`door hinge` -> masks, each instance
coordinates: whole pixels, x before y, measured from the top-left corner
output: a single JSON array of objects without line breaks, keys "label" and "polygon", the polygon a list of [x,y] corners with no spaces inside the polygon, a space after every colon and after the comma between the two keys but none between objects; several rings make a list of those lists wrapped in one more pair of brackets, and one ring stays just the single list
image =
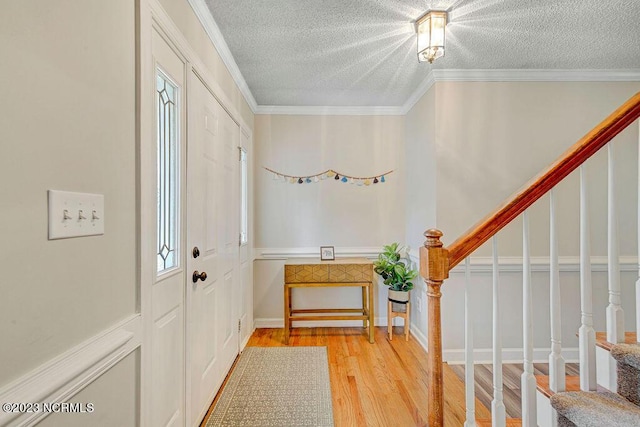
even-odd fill
[{"label": "door hinge", "polygon": [[241,319],[239,319],[238,322],[238,332],[241,332]]}]

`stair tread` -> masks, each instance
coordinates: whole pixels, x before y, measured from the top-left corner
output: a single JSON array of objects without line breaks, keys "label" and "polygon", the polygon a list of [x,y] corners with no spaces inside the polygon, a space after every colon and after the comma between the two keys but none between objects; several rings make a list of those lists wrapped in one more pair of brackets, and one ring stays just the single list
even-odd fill
[{"label": "stair tread", "polygon": [[[549,398],[556,393],[550,389],[549,382],[549,375],[535,375],[537,386],[537,390],[541,392],[545,396]],[[564,378],[566,378],[566,388],[565,386],[567,392],[577,391],[581,391],[580,386],[580,376],[574,376],[568,375]],[[608,392],[609,390],[599,385],[598,386],[597,391],[602,392]]]},{"label": "stair tread", "polygon": [[[617,343],[611,343],[607,341],[606,336],[606,332],[596,332],[596,345],[608,351],[611,351],[611,348]],[[637,344],[637,337],[636,332],[625,332],[625,344]]]},{"label": "stair tread", "polygon": [[[522,420],[520,419],[511,419],[507,418],[506,421],[506,427],[517,427],[522,426]],[[479,427],[491,427],[492,425],[492,420],[490,419],[477,419],[476,422],[476,426]]]},{"label": "stair tread", "polygon": [[[551,405],[558,413],[577,425],[615,425],[624,426],[640,425],[640,408],[617,394],[610,392],[563,392],[554,394],[551,398]],[[615,424],[612,424],[612,420],[616,420]]]},{"label": "stair tread", "polygon": [[630,366],[636,369],[636,370],[640,370],[640,345],[636,344],[617,344],[612,347],[611,351],[611,355],[618,363],[622,363]]}]

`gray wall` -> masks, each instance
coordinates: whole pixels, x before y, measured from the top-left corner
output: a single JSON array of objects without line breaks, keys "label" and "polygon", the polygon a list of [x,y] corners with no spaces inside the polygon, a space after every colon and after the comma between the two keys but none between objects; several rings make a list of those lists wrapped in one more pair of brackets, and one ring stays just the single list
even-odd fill
[{"label": "gray wall", "polygon": [[[453,241],[551,163],[566,150],[640,89],[640,83],[560,83],[485,83],[438,82],[436,86],[436,138],[437,226],[443,231],[445,244]],[[634,124],[616,138],[613,146],[617,161],[616,176],[618,181],[619,219],[622,240],[620,255],[636,255],[638,126]],[[557,187],[558,205],[558,220],[561,256],[576,256],[578,251],[579,176],[576,172]],[[606,150],[602,150],[587,165],[591,186],[591,216],[594,227],[592,234],[592,248],[595,255],[606,255],[606,202]],[[542,198],[531,210],[533,256],[548,256],[548,230],[548,208],[548,198]],[[500,234],[501,255],[521,255],[521,226],[516,224]],[[486,246],[478,254],[487,255],[491,252]]]},{"label": "gray wall", "polygon": [[[2,98],[0,109],[3,124],[0,128],[0,218],[0,235],[3,241],[0,249],[3,277],[0,283],[0,335],[0,386],[7,383],[135,312],[137,304],[136,288],[135,131],[135,3],[127,0],[74,2],[55,0],[45,2],[32,0],[14,1],[3,0],[0,18],[0,91]],[[100,193],[105,197],[105,234],[100,236],[47,241],[47,189]]]},{"label": "gray wall", "polygon": [[[17,1],[0,0],[0,90],[1,94],[0,159],[0,264],[5,272],[0,284],[0,388],[138,311],[136,201],[136,2],[125,0],[98,1],[32,0]],[[93,402],[97,411],[88,417],[55,414],[45,419],[41,425],[137,425],[139,417],[139,356],[137,352],[126,357],[71,400]],[[105,201],[105,235],[99,236],[47,241],[47,193],[50,189],[104,194]],[[186,0],[163,0],[162,3],[248,126],[253,128],[253,114]]]},{"label": "gray wall", "polygon": [[[398,116],[327,116],[257,115],[255,121],[255,224],[257,248],[282,248],[287,252],[309,247],[318,254],[320,245],[334,245],[339,257],[339,248],[381,248],[385,244],[404,239],[405,195],[404,117]],[[258,259],[254,264],[254,316],[257,321],[283,318],[282,284],[283,280],[283,260]],[[384,183],[361,186],[327,180],[316,183],[299,185],[273,180],[272,174],[264,170],[264,166],[289,175],[315,174],[329,169],[355,176],[369,176],[393,170]],[[354,287],[316,290],[307,289],[293,294],[296,307],[312,306],[339,307],[357,306],[361,301],[360,291]],[[379,289],[377,316],[385,318],[386,314],[386,291]]]},{"label": "gray wall", "polygon": [[[437,82],[406,116],[407,156],[408,162],[407,241],[421,243],[421,231],[435,226],[444,232],[444,245],[451,243],[539,172],[640,89],[640,83],[577,83],[559,82],[537,83]],[[617,137],[613,144],[616,166],[620,252],[621,256],[635,256],[637,252],[638,152],[638,126],[637,122]],[[592,255],[601,257],[607,254],[606,222],[607,154],[604,149],[587,163],[590,197]],[[579,177],[576,171],[556,188],[560,257],[579,256]],[[464,349],[464,275],[458,270],[443,284],[443,345],[446,350]],[[501,274],[504,315],[504,348],[517,348],[522,346],[522,272],[514,271]],[[491,348],[491,273],[473,273],[473,301],[477,348]],[[575,270],[561,273],[564,345],[572,347],[578,346],[574,335],[579,327],[579,275]],[[549,272],[542,271],[533,273],[535,315],[534,337],[537,348],[549,347]],[[530,210],[531,254],[544,259],[549,256],[549,198],[544,196]],[[520,257],[522,253],[522,220],[518,218],[498,235],[500,257]],[[604,329],[604,309],[607,304],[607,273],[594,273],[594,321],[599,331]],[[633,287],[637,274],[625,271],[622,275],[623,298],[627,328],[634,331],[635,308],[632,303]],[[491,256],[490,245],[485,243],[471,258]],[[426,313],[413,320],[423,334],[426,330]],[[411,201],[421,191],[421,201]]]}]

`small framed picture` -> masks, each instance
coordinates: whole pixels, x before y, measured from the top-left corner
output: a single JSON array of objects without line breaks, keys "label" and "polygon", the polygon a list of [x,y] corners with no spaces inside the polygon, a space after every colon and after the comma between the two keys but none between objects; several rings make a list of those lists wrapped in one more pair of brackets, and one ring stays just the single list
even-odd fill
[{"label": "small framed picture", "polygon": [[334,248],[333,246],[321,246],[320,249],[320,257],[322,261],[330,260],[334,260],[335,259]]}]

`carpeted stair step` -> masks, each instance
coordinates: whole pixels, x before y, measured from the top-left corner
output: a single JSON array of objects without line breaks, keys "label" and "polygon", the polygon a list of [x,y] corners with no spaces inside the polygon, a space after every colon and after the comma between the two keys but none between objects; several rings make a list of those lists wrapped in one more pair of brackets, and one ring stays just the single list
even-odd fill
[{"label": "carpeted stair step", "polygon": [[623,397],[636,405],[640,405],[640,346],[636,344],[616,344],[611,349],[611,355],[617,362],[617,392]]},{"label": "carpeted stair step", "polygon": [[[556,426],[554,420],[557,420],[557,416],[552,410],[550,399],[556,392],[552,391],[550,387],[550,377],[547,375],[535,375],[537,390],[537,405],[538,425],[543,427]],[[565,388],[564,392],[574,392],[581,391],[580,386],[580,377],[577,375],[565,375]],[[600,386],[598,386],[598,391],[610,391]]]},{"label": "carpeted stair step", "polygon": [[[555,393],[550,389],[549,380],[549,376],[545,375],[535,375],[537,390],[541,392],[545,397],[549,398]],[[566,391],[580,391],[580,376],[571,376],[567,375],[565,380],[566,382]]]},{"label": "carpeted stair step", "polygon": [[558,413],[558,427],[625,427],[640,426],[640,408],[619,395],[611,392],[581,392],[564,392],[554,394],[551,398],[551,405]]},{"label": "carpeted stair step", "polygon": [[[549,380],[549,376],[545,375],[535,375],[537,390],[541,392],[545,396],[549,398],[556,393],[550,389]],[[580,377],[576,375],[566,375],[565,386],[565,391],[581,391],[580,384]],[[599,385],[597,387],[597,391],[602,392],[608,392],[609,390]]]},{"label": "carpeted stair step", "polygon": [[[605,387],[611,391],[616,392],[618,383],[617,378],[618,364],[611,354],[611,349],[618,343],[614,343],[607,341],[606,332],[596,332],[596,367],[597,383]],[[625,335],[624,343],[631,344],[636,344],[637,336],[635,332],[627,332]]]}]

